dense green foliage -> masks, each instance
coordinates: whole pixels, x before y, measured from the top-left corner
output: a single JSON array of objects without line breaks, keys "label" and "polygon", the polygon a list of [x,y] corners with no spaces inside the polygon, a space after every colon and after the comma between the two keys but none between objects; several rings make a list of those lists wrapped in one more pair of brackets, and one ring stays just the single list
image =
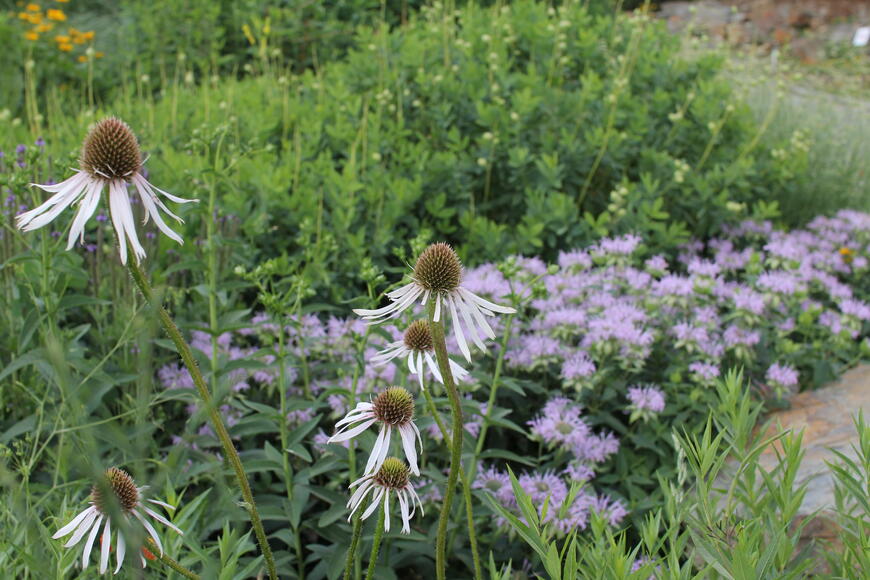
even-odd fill
[{"label": "dense green foliage", "polygon": [[[818,177],[811,138],[758,120],[722,77],[721,55],[687,56],[663,25],[640,13],[614,16],[609,2],[428,4],[414,1],[77,1],[13,9],[36,15],[62,6],[70,20],[32,41],[23,36],[37,25],[13,12],[0,14],[0,193],[0,568],[15,578],[98,577],[94,565],[79,576],[80,551],[50,537],[86,505],[91,483],[108,465],[124,466],[158,498],[180,507],[169,517],[186,535],[161,532],[166,552],[207,578],[253,578],[263,566],[232,473],[174,349],[119,261],[111,222],[91,220],[81,246],[65,252],[72,211],[41,231],[21,233],[14,216],[45,201],[47,193],[27,185],[69,178],[88,125],[108,114],[121,116],[139,136],[152,184],[200,203],[175,207],[186,244],[144,235],[147,275],[188,339],[242,456],[284,577],[338,578],[351,537],[347,483],[358,477],[376,433],[364,433],[353,451],[323,442],[347,407],[394,382],[416,388],[403,365],[375,371],[369,358],[405,327],[366,328],[351,318],[350,307],[380,307],[427,242],[449,240],[469,267],[480,265],[475,292],[519,309],[518,315],[496,325],[498,347],[476,356],[463,389],[467,436],[462,458],[474,489],[473,517],[493,577],[525,578],[562,568],[566,577],[624,578],[639,557],[653,559],[636,577],[666,569],[672,578],[781,577],[808,572],[795,550],[792,482],[767,481],[759,497],[740,487],[739,508],[720,510],[707,492],[715,474],[700,464],[740,455],[759,409],[748,401],[766,397],[782,405],[795,384],[779,385],[764,372],[781,362],[807,387],[823,383],[867,355],[867,241],[864,215],[851,212],[794,235],[798,252],[813,253],[813,279],[774,229],[729,232],[746,218],[775,218],[790,194],[806,200]],[[386,534],[377,578],[433,577],[432,549],[449,453],[434,416],[416,389],[418,426],[424,431],[420,488],[426,508],[408,536]],[[520,493],[494,503],[480,473],[510,467],[518,476],[571,478],[569,468],[587,468],[597,476],[581,486],[583,500],[602,502],[574,535],[552,523],[554,511],[511,521],[527,504]],[[556,395],[568,396],[594,437],[615,433],[621,444],[586,464],[533,429],[530,423]],[[862,434],[861,460],[835,469],[848,549],[830,555],[832,568],[847,578],[866,560],[866,515],[847,507],[867,484],[867,442]],[[567,376],[564,364],[581,349],[589,319],[617,320],[626,306],[642,311],[631,323],[651,342],[634,344],[616,331],[587,346],[594,377]],[[450,529],[450,577],[469,577],[472,560],[461,501],[455,504]],[[629,387],[651,383],[668,397],[663,413],[633,408],[625,397]],[[717,518],[741,524],[736,545],[748,556],[737,564],[708,524]],[[745,368],[746,385],[732,375],[723,383],[691,369],[699,363]],[[706,268],[729,242],[746,261],[711,275]],[[699,322],[717,345],[671,335],[676,322]],[[755,343],[727,342],[709,314],[760,338]],[[770,272],[807,283],[792,292],[759,282]],[[96,31],[92,40],[54,40],[68,25]],[[735,287],[758,294],[763,308],[730,301]],[[640,236],[631,251],[601,249],[627,234]],[[428,385],[446,422],[447,399],[437,385]],[[583,312],[583,322],[564,323],[561,306]],[[833,210],[849,198],[830,197],[812,209]],[[802,208],[785,209],[792,224],[812,217]],[[664,283],[672,273],[688,284],[688,295]],[[645,260],[659,255],[670,259],[669,273]],[[361,543],[367,551],[374,530],[368,521]],[[788,466],[798,461],[797,445],[789,446]],[[777,554],[758,556],[768,540]],[[521,526],[540,517],[534,534]],[[608,311],[607,296],[623,301]],[[155,561],[145,574],[163,573]]]}]

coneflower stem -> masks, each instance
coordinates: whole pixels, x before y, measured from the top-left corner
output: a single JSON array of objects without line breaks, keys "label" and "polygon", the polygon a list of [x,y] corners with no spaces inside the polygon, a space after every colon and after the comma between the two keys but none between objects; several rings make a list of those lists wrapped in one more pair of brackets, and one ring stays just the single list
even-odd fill
[{"label": "coneflower stem", "polygon": [[[469,480],[465,470],[460,470],[460,474],[463,490],[463,494],[465,499],[466,515],[468,525],[469,537],[475,569],[475,580],[482,580],[482,571],[480,567],[479,555],[473,516],[473,505],[471,499]],[[430,411],[442,435],[445,444],[450,448],[451,444],[450,435],[442,421],[429,391],[423,388],[423,393]]]},{"label": "coneflower stem", "polygon": [[368,501],[363,501],[354,515],[353,520],[353,526],[352,539],[347,554],[344,576],[344,580],[351,580],[354,566],[356,553],[361,535],[362,529],[362,522],[361,515]]},{"label": "coneflower stem", "polygon": [[[431,298],[428,309],[430,332],[438,364],[451,405],[453,423],[451,441],[451,458],[447,484],[438,526],[436,541],[436,575],[439,580],[446,580],[446,547],[447,527],[458,477],[462,471],[461,456],[463,433],[461,402],[449,364],[443,322],[435,320],[435,309],[436,297]],[[469,520],[470,536],[473,548],[472,552],[476,578],[481,578],[479,559],[476,548],[476,537],[473,530],[473,519]],[[471,506],[470,488],[464,484],[463,491],[467,507]]]},{"label": "coneflower stem", "polygon": [[383,537],[386,511],[386,505],[384,502],[379,511],[379,518],[377,524],[368,566],[366,576],[366,580],[374,580],[375,578],[374,573],[380,546]]},{"label": "coneflower stem", "polygon": [[218,410],[214,404],[208,387],[197,365],[190,348],[169,314],[163,306],[155,303],[153,292],[131,249],[131,254],[127,266],[136,284],[146,300],[156,309],[161,323],[169,336],[189,373],[208,412],[213,426],[226,454],[228,460],[233,467],[248,513],[271,579],[279,580],[273,557],[240,457],[231,439]]},{"label": "coneflower stem", "polygon": [[[201,580],[200,576],[189,570],[173,559],[164,552],[159,557],[160,561],[170,568],[187,578],[194,580]],[[153,553],[160,553],[159,549],[150,538],[148,542],[150,546],[149,550]]]}]

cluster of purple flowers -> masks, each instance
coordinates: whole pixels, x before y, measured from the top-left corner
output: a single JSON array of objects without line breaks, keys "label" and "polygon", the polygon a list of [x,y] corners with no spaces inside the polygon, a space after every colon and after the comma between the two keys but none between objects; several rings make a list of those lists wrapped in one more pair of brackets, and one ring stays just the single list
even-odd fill
[{"label": "cluster of purple flowers", "polygon": [[[675,264],[658,255],[645,260],[638,253],[643,247],[635,236],[603,240],[588,251],[577,250],[561,253],[555,273],[539,260],[527,258],[517,262],[520,279],[539,276],[546,292],[531,301],[530,316],[521,322],[519,333],[511,339],[504,357],[509,366],[526,371],[545,370],[558,377],[565,389],[596,388],[618,373],[627,382],[653,382],[670,389],[659,365],[649,365],[649,361],[669,360],[668,374],[683,368],[682,380],[709,386],[725,368],[740,365],[760,380],[770,364],[797,365],[807,360],[794,360],[795,344],[801,345],[803,354],[821,344],[851,357],[860,346],[862,324],[870,320],[870,307],[855,282],[868,272],[870,249],[870,215],[845,209],[833,217],[818,217],[803,230],[780,232],[767,223],[748,222],[707,243],[693,242],[684,246]],[[473,292],[499,299],[516,290],[516,283],[490,264],[467,272],[465,283]]]},{"label": "cluster of purple flowers", "polygon": [[611,433],[595,434],[581,417],[582,407],[571,400],[563,397],[557,397],[547,402],[538,416],[528,422],[532,436],[552,447],[558,447],[571,455],[575,474],[580,473],[584,474],[582,481],[586,480],[591,472],[591,464],[601,463],[618,450],[620,441]]},{"label": "cluster of purple flowers", "polygon": [[[558,534],[563,536],[577,529],[586,529],[592,512],[597,513],[608,520],[611,525],[617,526],[627,514],[625,507],[621,502],[603,494],[596,494],[585,486],[572,496],[569,485],[570,478],[550,472],[525,473],[518,478],[518,482],[524,493],[530,497],[543,522],[551,526]],[[509,474],[492,467],[480,471],[472,484],[473,488],[489,493],[504,507],[514,512],[522,520],[514,494]],[[508,523],[501,517],[496,519],[496,526],[504,526]]]}]

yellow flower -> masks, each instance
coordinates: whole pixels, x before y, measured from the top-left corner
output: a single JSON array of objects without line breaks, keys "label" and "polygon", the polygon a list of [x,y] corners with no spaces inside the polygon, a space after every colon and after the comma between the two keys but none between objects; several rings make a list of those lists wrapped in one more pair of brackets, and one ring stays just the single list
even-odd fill
[{"label": "yellow flower", "polygon": [[60,21],[64,21],[68,18],[63,11],[59,9],[49,9],[46,14],[47,18],[51,20]]},{"label": "yellow flower", "polygon": [[91,40],[93,39],[95,35],[94,31],[87,31],[82,34],[83,38],[86,40]]},{"label": "yellow flower", "polygon": [[20,12],[18,15],[19,19],[24,20],[28,20],[29,22],[29,14],[28,14],[25,12]]},{"label": "yellow flower", "polygon": [[59,3],[65,3],[69,2],[69,0],[55,0]]},{"label": "yellow flower", "polygon": [[58,35],[53,39],[58,43],[66,44],[70,43],[70,37],[66,35]]},{"label": "yellow flower", "polygon": [[28,40],[33,41],[35,41],[39,39],[39,37],[38,33],[31,31],[24,33],[24,37]]},{"label": "yellow flower", "polygon": [[838,253],[842,256],[845,263],[851,263],[854,255],[854,251],[847,247],[844,246],[839,249]]},{"label": "yellow flower", "polygon": [[66,52],[68,52],[72,50],[73,49],[73,45],[68,43],[63,43],[58,45],[59,50]]},{"label": "yellow flower", "polygon": [[78,62],[83,63],[87,62],[87,57],[84,55],[79,55],[77,58]]},{"label": "yellow flower", "polygon": [[40,7],[39,5],[34,3],[31,3],[26,6],[26,10],[30,12],[36,12],[40,11]]},{"label": "yellow flower", "polygon": [[256,45],[256,40],[252,34],[250,26],[247,24],[242,25],[242,31],[251,45]]},{"label": "yellow flower", "polygon": [[104,53],[101,51],[97,51],[94,56],[96,57],[94,58],[100,58],[104,57]]},{"label": "yellow flower", "polygon": [[35,29],[35,31],[40,33],[47,32],[53,29],[54,25],[51,23],[43,23],[38,25]]}]

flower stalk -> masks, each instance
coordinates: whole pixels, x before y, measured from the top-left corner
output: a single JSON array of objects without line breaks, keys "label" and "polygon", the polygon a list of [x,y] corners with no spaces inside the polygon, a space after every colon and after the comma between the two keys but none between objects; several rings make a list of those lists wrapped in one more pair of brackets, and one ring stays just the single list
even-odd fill
[{"label": "flower stalk", "polygon": [[[465,499],[466,515],[474,566],[475,580],[482,580],[483,576],[480,561],[473,516],[473,505],[471,499],[469,479],[464,470],[460,470],[460,474],[463,493]],[[448,447],[452,445],[450,435],[439,414],[429,391],[424,389],[423,392],[428,407],[442,435],[443,440]]]},{"label": "flower stalk", "polygon": [[[439,521],[436,542],[436,575],[439,580],[446,580],[446,545],[447,527],[458,477],[461,470],[461,456],[463,429],[461,402],[450,367],[445,338],[443,321],[435,321],[436,301],[429,301],[428,309],[430,329],[437,361],[450,400],[453,423],[450,440],[451,458],[447,485]],[[473,519],[469,519],[469,529],[472,545],[476,546]],[[478,579],[480,566],[477,551],[473,550],[475,573]],[[470,490],[466,484],[463,488],[467,507],[471,505]]]},{"label": "flower stalk", "polygon": [[161,305],[155,303],[153,291],[142,270],[136,260],[129,260],[126,264],[136,284],[146,300],[157,310],[160,321],[173,343],[192,379],[200,397],[205,405],[215,431],[221,443],[227,458],[234,469],[241,493],[270,576],[270,580],[277,580],[278,576],[273,556],[242,463],[218,410],[212,399],[209,389],[197,365],[190,348],[165,308]]},{"label": "flower stalk", "polygon": [[345,569],[343,580],[351,580],[353,573],[354,566],[356,558],[355,558],[362,530],[362,511],[360,510],[354,515],[353,524],[352,540],[347,553]]},{"label": "flower stalk", "polygon": [[366,580],[375,580],[374,573],[379,552],[380,545],[383,537],[387,505],[383,504],[379,510],[379,518],[375,530],[375,534],[366,575]]},{"label": "flower stalk", "polygon": [[[160,559],[163,564],[187,578],[191,580],[201,580],[200,576],[183,566],[164,552],[160,555]],[[152,540],[149,539],[149,544],[154,551],[157,547]]]}]

